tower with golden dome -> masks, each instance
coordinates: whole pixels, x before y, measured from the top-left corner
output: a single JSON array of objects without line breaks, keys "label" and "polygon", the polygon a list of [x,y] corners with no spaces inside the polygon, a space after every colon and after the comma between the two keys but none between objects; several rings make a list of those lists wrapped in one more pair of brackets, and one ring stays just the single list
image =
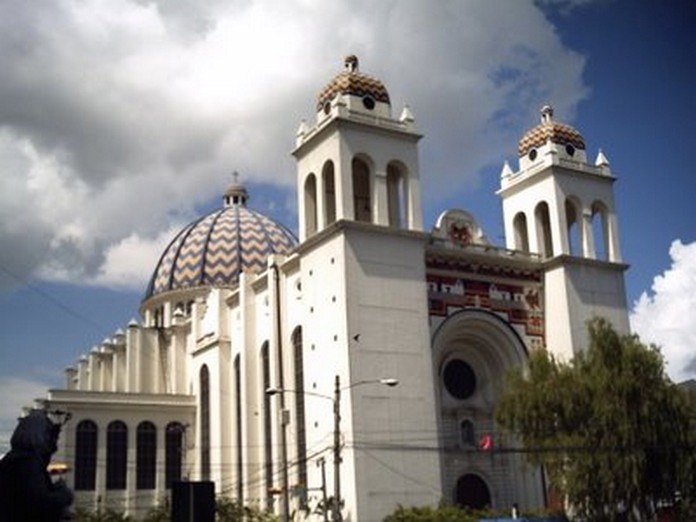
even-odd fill
[{"label": "tower with golden dome", "polygon": [[545,268],[546,301],[555,305],[547,310],[547,344],[550,349],[567,360],[588,344],[586,323],[594,314],[609,319],[619,331],[629,332],[624,275],[627,266],[621,259],[617,217],[613,191],[615,179],[605,154],[599,150],[593,163],[589,161],[584,137],[574,127],[555,120],[552,106],[541,107],[541,122],[523,135],[518,144],[518,170],[514,173],[507,163],[501,175],[501,186],[498,194],[502,197],[507,248],[539,254]]}]

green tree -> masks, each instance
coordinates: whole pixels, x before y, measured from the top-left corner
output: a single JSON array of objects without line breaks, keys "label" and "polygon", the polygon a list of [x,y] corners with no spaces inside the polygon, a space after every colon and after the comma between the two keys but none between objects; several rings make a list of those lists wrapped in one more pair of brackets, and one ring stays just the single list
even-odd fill
[{"label": "green tree", "polygon": [[567,363],[559,362],[547,353],[539,351],[531,354],[528,367],[515,369],[509,374],[496,413],[498,424],[519,439],[531,462],[544,466],[552,488],[566,497],[577,514],[591,521],[637,520],[651,517],[658,502],[675,502],[675,496],[687,499],[694,496],[694,412],[684,393],[666,377],[661,354],[656,347],[643,345],[637,336],[619,336],[606,320],[597,318],[588,323],[590,343],[589,348]]},{"label": "green tree", "polygon": [[399,506],[393,513],[384,518],[383,522],[477,522],[482,518],[495,516],[494,513],[487,511],[473,511],[452,506],[441,506],[434,508],[429,506],[413,507],[409,507]]},{"label": "green tree", "polygon": [[220,522],[278,522],[278,517],[271,512],[265,511],[254,505],[244,505],[235,500],[223,496],[219,496],[216,501],[216,519]]},{"label": "green tree", "polygon": [[169,497],[165,495],[161,500],[156,506],[148,510],[145,516],[142,520],[142,522],[169,522],[171,519],[171,507]]},{"label": "green tree", "polygon": [[118,511],[108,508],[103,510],[91,511],[80,508],[78,508],[71,519],[76,522],[130,522],[131,518]]}]

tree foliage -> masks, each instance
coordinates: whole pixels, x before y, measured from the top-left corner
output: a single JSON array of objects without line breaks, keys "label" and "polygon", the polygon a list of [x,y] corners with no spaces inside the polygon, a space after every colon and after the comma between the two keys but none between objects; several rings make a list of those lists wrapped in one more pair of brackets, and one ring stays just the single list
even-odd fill
[{"label": "tree foliage", "polygon": [[[252,504],[245,505],[233,499],[223,496],[217,496],[215,504],[216,522],[278,522],[279,518],[275,514],[261,509],[258,505]],[[83,508],[79,508],[72,519],[76,522],[136,522],[133,518],[125,515],[121,512],[111,509],[92,511]],[[171,518],[171,503],[166,496],[158,505],[148,510],[145,516],[138,520],[142,522],[169,522]]]},{"label": "tree foliage", "polygon": [[103,510],[91,511],[82,508],[78,508],[70,520],[77,522],[130,522],[132,519],[119,511],[108,508]]},{"label": "tree foliage", "polygon": [[225,497],[218,497],[216,504],[217,521],[222,522],[278,522],[278,518],[275,514],[263,510],[255,505],[244,505],[235,500]]},{"label": "tree foliage", "polygon": [[[509,519],[511,513],[507,510],[484,509],[480,510],[475,510],[463,507],[447,505],[441,505],[437,507],[425,506],[416,506],[406,507],[399,505],[395,511],[384,518],[382,522],[470,522],[491,521]],[[547,522],[567,522],[565,516],[553,515],[541,512],[522,513],[520,520]]]},{"label": "tree foliage", "polygon": [[531,353],[528,368],[514,370],[509,374],[496,414],[499,425],[519,439],[532,462],[544,466],[552,488],[566,497],[577,514],[594,521],[610,521],[622,516],[627,520],[636,520],[641,516],[651,516],[659,503],[674,502],[676,494],[684,500],[694,495],[694,455],[695,427],[694,410],[683,392],[667,378],[659,349],[642,344],[637,336],[619,336],[605,319],[593,319],[589,324],[590,346],[568,363],[559,362],[546,352]]},{"label": "tree foliage", "polygon": [[453,506],[440,506],[436,508],[428,506],[410,507],[398,506],[398,508],[391,514],[384,518],[383,522],[477,522],[483,518],[496,515],[494,513],[486,511],[473,511]]}]

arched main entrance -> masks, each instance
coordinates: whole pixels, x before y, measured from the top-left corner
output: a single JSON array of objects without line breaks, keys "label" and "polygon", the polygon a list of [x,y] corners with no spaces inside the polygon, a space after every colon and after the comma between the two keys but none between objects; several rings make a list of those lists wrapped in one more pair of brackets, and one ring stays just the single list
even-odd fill
[{"label": "arched main entrance", "polygon": [[495,422],[495,408],[508,369],[525,365],[527,357],[525,345],[513,326],[497,314],[481,309],[465,309],[450,315],[438,328],[433,337],[433,358],[441,436],[448,453],[442,460],[445,491],[451,492],[451,503],[476,509],[505,506],[527,497],[521,485],[527,479],[512,476],[516,465],[515,456],[504,459],[485,458],[478,452],[472,451],[484,435],[501,443]]},{"label": "arched main entrance", "polygon": [[483,480],[479,476],[472,474],[465,474],[459,478],[456,485],[455,500],[458,506],[479,510],[491,505],[491,497],[489,488]]}]

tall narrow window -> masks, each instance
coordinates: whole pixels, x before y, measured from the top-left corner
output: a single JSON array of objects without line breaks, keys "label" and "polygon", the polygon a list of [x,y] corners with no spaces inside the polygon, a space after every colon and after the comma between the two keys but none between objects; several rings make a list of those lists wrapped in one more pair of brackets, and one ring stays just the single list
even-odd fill
[{"label": "tall narrow window", "polygon": [[314,174],[309,174],[306,179],[304,187],[305,236],[309,237],[317,232],[317,197],[316,178]]},{"label": "tall narrow window", "polygon": [[368,222],[372,222],[372,211],[370,179],[370,173],[368,165],[362,159],[354,158],[352,164],[353,197],[354,211],[354,219],[357,221]]},{"label": "tall narrow window", "polygon": [[[295,400],[296,422],[297,451],[298,481],[301,487],[301,492],[306,492],[308,480],[307,463],[307,450],[305,420],[304,381],[303,356],[302,327],[297,327],[294,332],[292,338],[294,353],[294,386],[296,393],[294,393]],[[305,506],[308,500],[305,493],[300,498],[301,505]]]},{"label": "tall narrow window", "polygon": [[267,496],[267,508],[272,510],[273,504],[273,498],[270,493],[273,488],[273,465],[272,442],[272,422],[271,403],[270,396],[264,391],[271,387],[270,376],[270,367],[269,346],[268,342],[264,342],[261,349],[262,375],[262,385],[261,394],[263,397],[263,423],[264,445],[265,469],[265,477]]},{"label": "tall narrow window", "polygon": [[515,249],[520,251],[529,252],[528,228],[526,216],[523,212],[519,212],[514,218],[513,223],[514,233]]},{"label": "tall narrow window", "polygon": [[182,471],[184,434],[185,430],[184,425],[178,422],[171,422],[166,426],[165,435],[165,488],[170,489],[173,483],[181,480]]},{"label": "tall narrow window", "polygon": [[387,168],[387,198],[388,206],[389,226],[397,228],[408,228],[408,191],[407,178],[404,173],[406,168],[395,163],[390,163]]},{"label": "tall narrow window", "polygon": [[536,208],[535,213],[539,254],[546,258],[554,256],[549,210],[547,202],[540,202]]},{"label": "tall narrow window", "polygon": [[592,205],[592,231],[596,252],[597,259],[604,260],[609,260],[609,228],[607,207],[601,201],[595,201]]},{"label": "tall narrow window", "polygon": [[128,429],[125,423],[121,421],[112,421],[107,428],[107,458],[106,481],[106,488],[112,490],[122,490],[126,488],[127,470]]},{"label": "tall narrow window", "polygon": [[567,199],[565,203],[568,242],[569,254],[575,256],[582,256],[583,252],[582,237],[582,228],[580,207],[579,203],[572,199]]},{"label": "tall narrow window", "polygon": [[151,422],[147,421],[143,421],[138,425],[136,435],[136,488],[148,490],[155,489],[156,477],[156,457],[157,445],[156,441],[157,433],[155,425]]},{"label": "tall narrow window", "polygon": [[332,161],[327,161],[324,166],[322,172],[322,178],[324,190],[324,203],[325,223],[328,225],[336,221],[336,201],[335,186],[334,165]]},{"label": "tall narrow window", "polygon": [[460,422],[460,443],[462,447],[469,447],[475,445],[475,435],[474,426],[471,420],[465,419]]},{"label": "tall narrow window", "polygon": [[199,376],[200,394],[200,422],[201,426],[200,437],[201,442],[200,453],[201,460],[200,467],[201,480],[210,480],[211,472],[210,433],[210,392],[209,371],[207,365],[202,365]]},{"label": "tall narrow window", "polygon": [[96,423],[90,420],[84,420],[79,422],[76,428],[75,470],[74,483],[74,490],[91,491],[95,489],[96,473],[97,441],[97,427]]},{"label": "tall narrow window", "polygon": [[241,373],[241,366],[240,357],[238,354],[234,360],[234,375],[235,397],[235,414],[236,428],[235,432],[237,461],[236,466],[237,482],[237,501],[242,503],[244,486],[244,473],[243,430],[242,392]]}]

